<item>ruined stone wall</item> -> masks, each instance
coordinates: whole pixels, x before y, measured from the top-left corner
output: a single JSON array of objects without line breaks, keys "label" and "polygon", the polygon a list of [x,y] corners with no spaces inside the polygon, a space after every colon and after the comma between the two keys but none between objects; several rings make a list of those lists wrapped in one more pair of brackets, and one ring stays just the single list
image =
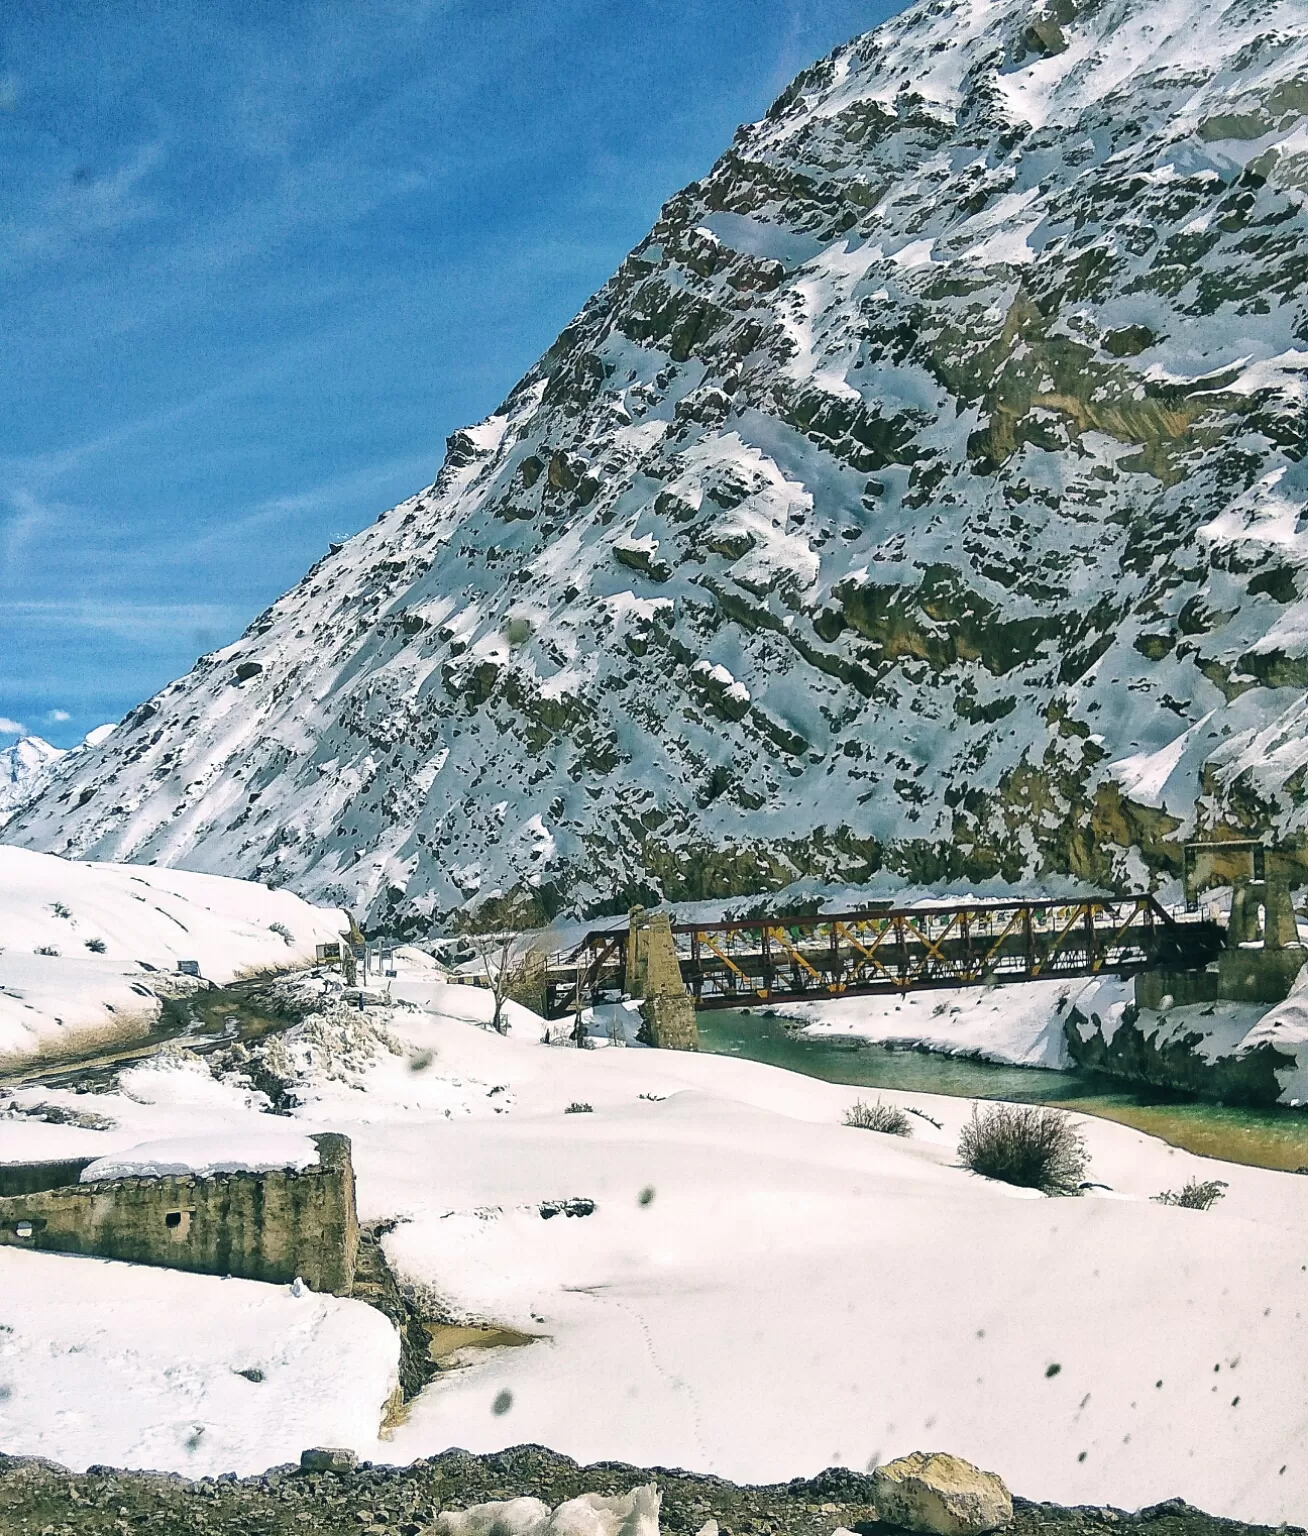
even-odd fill
[{"label": "ruined stone wall", "polygon": [[349,1138],[336,1134],[315,1135],[320,1163],[306,1170],[142,1177],[50,1186],[51,1169],[72,1168],[74,1179],[85,1164],[14,1165],[4,1171],[4,1190],[26,1183],[27,1191],[0,1195],[0,1245],[96,1256],[284,1284],[300,1276],[316,1291],[350,1294],[359,1242]]}]

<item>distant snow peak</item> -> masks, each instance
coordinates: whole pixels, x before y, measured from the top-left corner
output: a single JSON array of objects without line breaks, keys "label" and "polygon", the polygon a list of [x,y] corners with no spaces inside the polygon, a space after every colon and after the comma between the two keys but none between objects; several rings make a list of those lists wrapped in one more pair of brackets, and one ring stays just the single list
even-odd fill
[{"label": "distant snow peak", "polygon": [[667,202],[654,227],[491,417],[454,434],[433,483],[327,554],[240,638],[132,712],[108,739],[45,768],[3,834],[31,848],[193,867],[285,885],[397,931],[424,932],[467,905],[500,922],[781,889],[1081,879],[1108,886],[1167,874],[1185,837],[1233,832],[1296,839],[1308,823],[1308,420],[1305,416],[1308,208],[1308,15],[1301,0],[1094,5],[1017,0],[923,0],[804,71],[703,177]]},{"label": "distant snow peak", "polygon": [[0,826],[43,792],[57,765],[83,751],[101,745],[115,729],[115,724],[106,724],[91,730],[78,747],[71,749],[58,748],[36,735],[25,736],[13,745],[0,751]]},{"label": "distant snow peak", "polygon": [[10,746],[0,750],[0,822],[20,806],[26,804],[38,793],[49,767],[65,755],[64,750],[54,746],[37,736],[29,735]]}]

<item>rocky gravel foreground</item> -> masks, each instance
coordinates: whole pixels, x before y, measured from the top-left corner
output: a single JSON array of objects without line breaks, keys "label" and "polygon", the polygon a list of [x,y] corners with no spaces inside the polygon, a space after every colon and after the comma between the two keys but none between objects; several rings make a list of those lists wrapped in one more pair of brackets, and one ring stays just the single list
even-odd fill
[{"label": "rocky gravel foreground", "polygon": [[[752,1487],[676,1470],[601,1463],[587,1467],[541,1447],[523,1446],[483,1457],[455,1449],[401,1468],[363,1464],[334,1471],[312,1471],[289,1465],[243,1480],[232,1475],[195,1481],[169,1475],[97,1467],[75,1475],[51,1462],[0,1455],[0,1532],[10,1536],[126,1536],[139,1532],[170,1536],[317,1536],[419,1536],[441,1510],[533,1494],[552,1506],[586,1492],[623,1493],[653,1480],[662,1493],[662,1530],[694,1536],[709,1518],[718,1520],[721,1536],[828,1536],[841,1525],[863,1536],[876,1520],[870,1476],[838,1468],[783,1484]],[[1133,1513],[1108,1508],[1056,1506],[1015,1499],[1011,1536],[1081,1536],[1110,1531],[1126,1536],[1243,1536],[1272,1529],[1209,1516],[1177,1499]],[[1281,1526],[1279,1532],[1304,1534],[1302,1528]]]}]

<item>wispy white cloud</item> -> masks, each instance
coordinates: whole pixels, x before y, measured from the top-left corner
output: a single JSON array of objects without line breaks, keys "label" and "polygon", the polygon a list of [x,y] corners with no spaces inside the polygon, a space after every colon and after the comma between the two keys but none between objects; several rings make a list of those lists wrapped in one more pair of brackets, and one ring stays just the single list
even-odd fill
[{"label": "wispy white cloud", "polygon": [[56,708],[49,711],[45,717],[46,723],[54,724],[66,722],[72,718],[67,710]]},{"label": "wispy white cloud", "polygon": [[5,716],[0,716],[0,735],[11,736],[25,736],[27,733],[23,725]]},{"label": "wispy white cloud", "polygon": [[102,238],[157,215],[158,209],[152,197],[143,194],[143,185],[165,159],[164,145],[154,142],[138,144],[127,161],[101,176],[70,180],[61,177],[49,186],[45,196],[22,223],[7,222],[3,251],[11,268],[29,263],[55,261],[73,249],[84,245],[90,235]]},{"label": "wispy white cloud", "polygon": [[232,604],[115,602],[83,598],[74,600],[18,601],[5,604],[6,617],[21,624],[43,627],[73,627],[112,635],[121,639],[141,642],[200,632],[232,632],[242,624],[243,612]]},{"label": "wispy white cloud", "polygon": [[[0,456],[0,471],[28,484],[45,483],[81,470],[87,462],[118,451],[136,440],[157,436],[216,407],[279,380],[303,360],[304,346],[296,347],[225,378],[221,384],[198,392],[164,408],[134,416],[88,438],[40,454]],[[19,510],[37,509],[36,497],[27,488],[7,492],[10,500]]]},{"label": "wispy white cloud", "polygon": [[5,494],[11,510],[0,525],[0,573],[14,571],[24,550],[51,528],[59,513],[58,506],[41,499],[28,489],[20,486],[7,490]]},{"label": "wispy white cloud", "polygon": [[188,557],[246,538],[262,529],[300,517],[317,522],[336,512],[353,511],[362,500],[377,499],[379,514],[399,496],[409,494],[435,475],[438,465],[432,452],[406,455],[361,467],[330,478],[298,493],[267,498],[195,539],[179,544],[175,550],[178,557]]}]

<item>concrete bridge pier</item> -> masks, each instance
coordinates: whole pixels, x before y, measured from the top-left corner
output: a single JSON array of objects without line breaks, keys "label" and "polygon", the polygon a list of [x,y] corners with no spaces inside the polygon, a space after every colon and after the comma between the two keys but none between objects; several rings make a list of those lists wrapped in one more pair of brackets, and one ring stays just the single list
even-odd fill
[{"label": "concrete bridge pier", "polygon": [[630,997],[641,999],[642,1026],[640,1036],[645,1043],[658,1048],[682,1050],[699,1050],[699,1039],[694,1002],[684,983],[672,933],[670,917],[665,913],[651,915],[638,905],[630,910],[626,959],[625,990]]},{"label": "concrete bridge pier", "polygon": [[1170,996],[1174,1004],[1195,1004],[1222,1000],[1272,1005],[1286,998],[1308,954],[1300,942],[1290,890],[1283,879],[1239,879],[1235,882],[1225,948],[1204,970],[1180,971],[1155,970],[1136,974],[1135,999],[1140,1008],[1157,1009],[1165,996]]},{"label": "concrete bridge pier", "polygon": [[1295,915],[1288,885],[1282,880],[1272,878],[1240,882],[1233,891],[1227,946],[1218,958],[1218,994],[1219,998],[1260,1003],[1274,1003],[1285,999],[1308,954],[1300,945]]}]

